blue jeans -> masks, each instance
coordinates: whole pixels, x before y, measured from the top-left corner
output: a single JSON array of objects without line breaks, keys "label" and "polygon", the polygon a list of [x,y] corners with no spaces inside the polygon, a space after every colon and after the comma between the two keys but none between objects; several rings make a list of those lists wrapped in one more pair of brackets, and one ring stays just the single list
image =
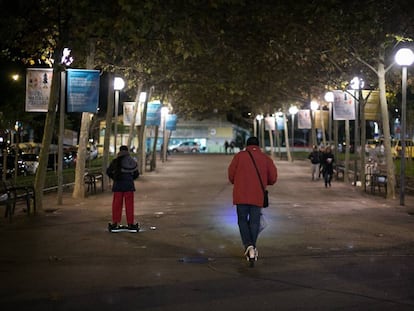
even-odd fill
[{"label": "blue jeans", "polygon": [[238,204],[237,207],[238,224],[243,245],[246,249],[250,245],[256,247],[256,242],[259,234],[260,222],[261,211],[261,207],[255,206],[254,205]]}]

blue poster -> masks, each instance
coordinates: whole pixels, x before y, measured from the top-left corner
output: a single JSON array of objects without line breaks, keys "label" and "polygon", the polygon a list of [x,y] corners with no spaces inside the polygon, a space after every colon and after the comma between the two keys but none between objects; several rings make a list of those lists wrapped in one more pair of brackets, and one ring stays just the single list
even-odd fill
[{"label": "blue poster", "polygon": [[166,120],[166,129],[172,131],[176,130],[177,120],[177,115],[175,114],[168,114]]},{"label": "blue poster", "polygon": [[96,113],[98,108],[99,100],[99,86],[100,72],[97,70],[73,69],[67,69],[67,112],[87,112]]},{"label": "blue poster", "polygon": [[148,102],[146,120],[145,125],[148,126],[160,126],[161,120],[161,102],[159,101],[151,101],[153,102]]}]

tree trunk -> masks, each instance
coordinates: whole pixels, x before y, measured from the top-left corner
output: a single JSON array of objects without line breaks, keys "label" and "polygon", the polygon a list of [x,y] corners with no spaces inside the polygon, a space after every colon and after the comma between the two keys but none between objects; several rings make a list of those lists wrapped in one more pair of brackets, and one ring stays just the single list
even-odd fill
[{"label": "tree trunk", "polygon": [[[75,182],[74,189],[72,195],[73,198],[85,198],[85,185],[84,181],[86,158],[87,146],[89,138],[90,118],[90,112],[83,112],[82,115],[81,124],[77,154],[75,174]],[[90,53],[87,58],[86,65],[87,69],[91,69],[94,67],[94,63],[95,47],[94,43],[90,43]]]},{"label": "tree trunk", "polygon": [[72,197],[75,198],[85,198],[85,185],[84,181],[86,157],[87,157],[87,145],[89,137],[90,113],[86,112],[83,112],[82,115],[80,132],[76,163],[75,176],[75,183],[73,192]]},{"label": "tree trunk", "polygon": [[387,198],[395,199],[395,172],[394,165],[392,157],[391,148],[391,139],[390,130],[388,109],[386,95],[385,72],[384,64],[385,60],[385,49],[383,45],[380,48],[379,56],[378,69],[378,75],[379,89],[381,110],[382,122],[384,137],[384,147],[386,163],[387,171]]},{"label": "tree trunk", "polygon": [[[45,183],[49,154],[49,150],[52,139],[55,126],[56,113],[56,109],[59,103],[60,81],[60,73],[62,69],[60,64],[56,61],[53,66],[53,73],[50,98],[47,111],[42,142],[42,147],[40,151],[39,158],[39,165],[36,172],[34,183],[36,207],[39,212],[43,212],[43,191]],[[57,47],[56,51],[56,55],[62,55],[62,49]]]}]

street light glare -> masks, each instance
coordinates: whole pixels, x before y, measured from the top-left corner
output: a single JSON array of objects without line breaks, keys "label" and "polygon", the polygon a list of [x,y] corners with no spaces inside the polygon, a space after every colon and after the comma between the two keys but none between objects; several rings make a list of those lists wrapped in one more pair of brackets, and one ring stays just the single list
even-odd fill
[{"label": "street light glare", "polygon": [[402,48],[396,53],[395,57],[395,61],[396,61],[398,65],[403,66],[410,66],[414,61],[414,54],[411,49],[406,48]]},{"label": "street light glare", "polygon": [[143,103],[144,102],[145,102],[147,95],[147,93],[145,92],[141,92],[139,98],[139,102]]},{"label": "street light glare", "polygon": [[354,90],[359,90],[363,88],[364,86],[364,80],[358,77],[354,77],[351,81],[350,83],[350,87]]},{"label": "street light glare", "polygon": [[334,102],[334,96],[333,92],[329,91],[328,93],[327,91],[324,97],[325,101],[330,103]]},{"label": "street light glare", "polygon": [[311,101],[310,106],[311,106],[311,110],[315,111],[316,110],[318,109],[319,105],[320,104],[316,101]]},{"label": "street light glare", "polygon": [[296,114],[298,111],[298,110],[297,106],[291,106],[289,109],[289,113],[292,115]]},{"label": "street light glare", "polygon": [[123,79],[119,77],[115,77],[114,80],[114,90],[117,90],[118,91],[123,89],[125,85],[125,83]]}]

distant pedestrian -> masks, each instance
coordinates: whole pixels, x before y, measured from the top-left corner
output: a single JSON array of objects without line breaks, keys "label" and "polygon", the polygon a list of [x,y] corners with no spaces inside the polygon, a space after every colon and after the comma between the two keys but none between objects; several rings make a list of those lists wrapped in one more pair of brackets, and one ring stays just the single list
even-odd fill
[{"label": "distant pedestrian", "polygon": [[320,163],[320,152],[317,147],[314,144],[312,152],[308,155],[308,158],[311,162],[311,173],[312,181],[314,181],[316,176],[318,176],[319,179]]},{"label": "distant pedestrian", "polygon": [[[107,170],[107,175],[114,181],[112,188],[113,193],[112,210],[112,223],[108,223],[108,230],[111,232],[118,232],[126,229],[132,232],[138,232],[139,230],[138,223],[134,223],[134,193],[135,189],[134,180],[138,178],[139,174],[137,162],[131,157],[127,146],[121,146],[116,158],[112,160],[110,165]],[[122,216],[123,203],[125,200],[125,207],[127,224],[126,228],[120,225]]]},{"label": "distant pedestrian", "polygon": [[236,142],[232,141],[230,143],[230,153],[233,154],[234,154],[235,143]]},{"label": "distant pedestrian", "polygon": [[[233,203],[237,208],[238,224],[242,242],[244,246],[245,250],[244,254],[248,259],[252,267],[259,256],[256,246],[257,239],[259,234],[260,220],[263,204],[263,191],[262,187],[275,184],[277,180],[277,169],[274,163],[266,154],[262,152],[259,146],[259,141],[257,137],[250,137],[247,141],[247,146],[245,150],[240,152],[234,156],[228,168],[228,179],[234,185],[233,190]],[[258,174],[259,172],[262,183],[260,182]]]},{"label": "distant pedestrian", "polygon": [[228,153],[229,145],[228,141],[226,140],[224,144],[225,154],[227,154]]},{"label": "distant pedestrian", "polygon": [[322,168],[325,186],[326,187],[331,187],[331,183],[333,174],[333,169],[335,160],[330,147],[328,146],[322,156],[321,165],[322,163],[323,168]]}]

